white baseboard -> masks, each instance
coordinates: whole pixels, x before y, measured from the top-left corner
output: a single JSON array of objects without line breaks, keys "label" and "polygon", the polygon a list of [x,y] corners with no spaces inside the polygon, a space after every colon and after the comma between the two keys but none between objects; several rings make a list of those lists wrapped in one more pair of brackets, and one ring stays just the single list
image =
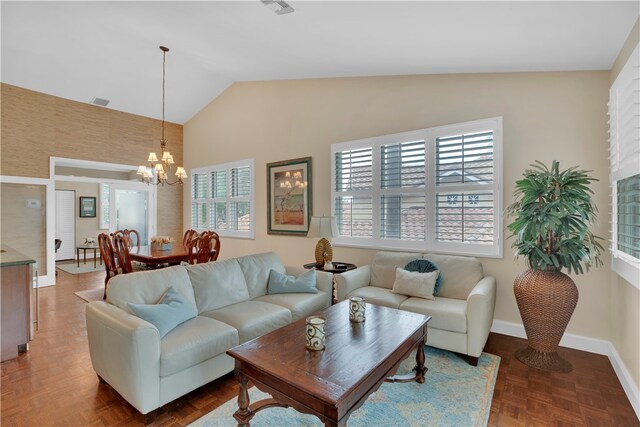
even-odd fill
[{"label": "white baseboard", "polygon": [[[639,420],[640,420],[640,391],[620,356],[612,343],[608,341],[574,334],[569,333],[565,333],[560,342],[560,346],[589,352],[602,355],[606,355],[609,359],[620,382]],[[498,320],[494,320],[491,329],[492,332],[521,338],[526,338],[526,334],[522,324]]]}]

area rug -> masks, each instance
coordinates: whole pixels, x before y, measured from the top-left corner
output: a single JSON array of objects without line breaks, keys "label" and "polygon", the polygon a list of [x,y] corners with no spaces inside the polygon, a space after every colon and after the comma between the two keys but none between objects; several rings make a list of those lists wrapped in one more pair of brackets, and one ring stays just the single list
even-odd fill
[{"label": "area rug", "polygon": [[71,274],[79,274],[96,272],[105,271],[105,267],[98,262],[95,269],[93,263],[93,259],[89,260],[88,259],[86,264],[80,263],[80,266],[78,267],[77,263],[63,264],[56,264],[56,268]]},{"label": "area rug", "polygon": [[[370,396],[362,407],[352,413],[348,420],[348,427],[364,426],[483,426],[487,425],[500,357],[483,352],[476,367],[471,366],[457,354],[425,346],[427,371],[425,384],[409,383],[384,383],[379,390]],[[300,413],[290,408],[271,408],[259,411],[251,421],[252,427],[267,426],[287,427],[292,426],[323,426],[317,417]],[[237,426],[233,414],[237,409],[237,399],[232,399],[213,411],[192,423],[189,427]],[[252,387],[249,391],[250,402],[254,402],[271,396]],[[397,373],[408,373],[415,364],[415,356],[404,361]]]},{"label": "area rug", "polygon": [[98,288],[85,290],[76,292],[74,294],[87,302],[98,301],[102,301],[104,294],[104,287]]}]

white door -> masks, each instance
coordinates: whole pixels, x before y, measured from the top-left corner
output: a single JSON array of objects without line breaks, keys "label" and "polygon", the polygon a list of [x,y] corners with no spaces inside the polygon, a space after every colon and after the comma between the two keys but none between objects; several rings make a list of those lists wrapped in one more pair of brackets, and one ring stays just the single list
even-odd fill
[{"label": "white door", "polygon": [[55,202],[56,210],[55,233],[55,238],[63,240],[61,246],[56,253],[56,261],[61,260],[75,259],[76,244],[75,239],[75,191],[67,190],[56,190],[55,193],[56,198]]}]

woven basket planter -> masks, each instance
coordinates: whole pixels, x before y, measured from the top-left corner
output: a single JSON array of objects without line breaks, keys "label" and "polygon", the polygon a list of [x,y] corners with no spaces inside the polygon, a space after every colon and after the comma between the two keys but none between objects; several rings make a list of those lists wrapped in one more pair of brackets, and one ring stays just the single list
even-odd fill
[{"label": "woven basket planter", "polygon": [[560,272],[527,270],[517,276],[514,282],[514,292],[528,339],[528,347],[517,351],[515,355],[517,359],[529,366],[544,370],[560,372],[571,372],[572,365],[557,354],[557,348],[575,308],[578,300],[578,291],[576,285],[570,277]]}]

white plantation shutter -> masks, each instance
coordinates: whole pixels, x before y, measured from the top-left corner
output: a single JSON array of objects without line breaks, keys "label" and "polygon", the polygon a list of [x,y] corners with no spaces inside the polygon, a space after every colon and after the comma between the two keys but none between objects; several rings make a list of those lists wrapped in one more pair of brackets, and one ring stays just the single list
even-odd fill
[{"label": "white plantation shutter", "polygon": [[199,173],[192,171],[191,180],[192,185],[191,188],[192,197],[191,216],[191,223],[193,228],[203,229],[208,227],[207,203],[208,199],[209,187],[208,175],[206,172],[202,173]]},{"label": "white plantation shutter", "polygon": [[334,173],[335,177],[334,184],[334,211],[338,227],[338,231],[341,236],[368,238],[373,237],[373,217],[372,212],[373,204],[370,191],[373,187],[373,153],[371,147],[344,150],[334,153]]},{"label": "white plantation shutter", "polygon": [[612,255],[612,269],[635,286],[640,288],[640,59],[639,46],[637,46],[611,87],[608,106],[610,154],[610,176],[612,199],[611,244],[610,248]]},{"label": "white plantation shutter", "polygon": [[435,210],[435,242],[452,243],[465,243],[485,245],[492,245],[496,236],[494,224],[495,220],[494,215],[495,207],[494,192],[494,133],[491,129],[478,132],[453,133],[435,138],[435,176],[437,188]]},{"label": "white plantation shutter", "polygon": [[383,144],[380,148],[380,238],[410,241],[425,241],[426,237],[425,222],[425,210],[426,206],[424,190],[426,180],[425,157],[425,142],[423,138],[415,140],[392,144]]},{"label": "white plantation shutter", "polygon": [[501,119],[497,118],[384,136],[332,145],[332,209],[337,221],[340,236],[333,240],[337,244],[406,250],[435,250],[442,252],[488,256],[502,256],[501,217],[494,213],[502,211],[500,192]]},{"label": "white plantation shutter", "polygon": [[208,229],[217,231],[220,236],[253,238],[254,234],[254,163],[253,159],[223,164],[192,170],[192,228],[203,230]]}]

